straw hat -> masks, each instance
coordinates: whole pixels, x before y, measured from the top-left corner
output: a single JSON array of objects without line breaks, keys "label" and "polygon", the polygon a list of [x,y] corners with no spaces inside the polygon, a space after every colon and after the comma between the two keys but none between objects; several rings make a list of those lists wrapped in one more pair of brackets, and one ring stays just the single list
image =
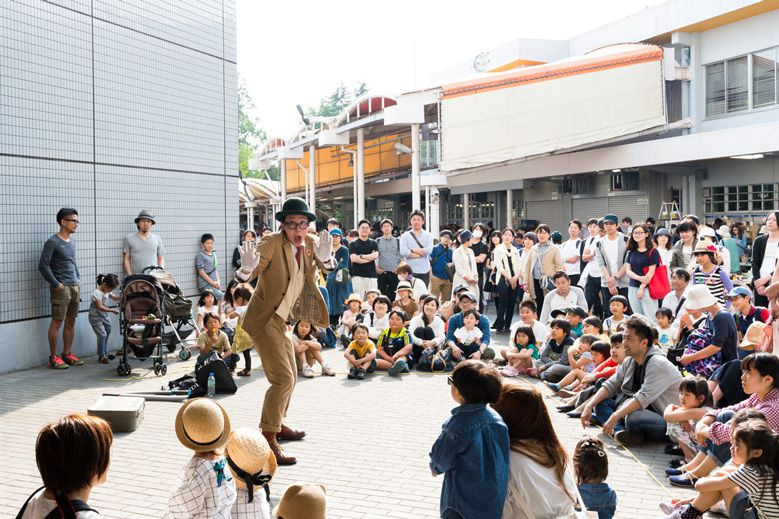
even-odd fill
[{"label": "straw hat", "polygon": [[703,253],[707,253],[716,254],[718,251],[716,247],[710,240],[702,239],[697,242],[692,254]]},{"label": "straw hat", "polygon": [[397,292],[401,290],[407,290],[411,291],[413,290],[411,285],[410,282],[406,281],[403,281],[399,282],[396,288],[396,292]]},{"label": "straw hat", "polygon": [[294,519],[322,519],[326,518],[326,490],[323,485],[313,484],[293,484],[287,488],[277,507],[273,511],[273,518]]},{"label": "straw hat", "polygon": [[707,286],[703,285],[695,285],[689,288],[687,296],[686,306],[688,310],[699,310],[710,307],[717,304],[717,299],[712,295]]},{"label": "straw hat", "polygon": [[255,489],[248,486],[262,486],[269,482],[277,470],[277,462],[267,441],[257,428],[243,427],[231,432],[226,448],[226,455],[231,471],[235,477],[236,487],[249,491],[252,495]]},{"label": "straw hat", "polygon": [[740,348],[751,350],[762,342],[765,335],[766,324],[758,321],[754,321],[749,326],[745,334],[743,339],[739,345]]},{"label": "straw hat", "polygon": [[362,304],[362,300],[358,293],[353,293],[351,294],[350,294],[346,300],[345,299],[344,305],[348,306],[351,301],[356,301]]},{"label": "straw hat", "polygon": [[195,398],[184,403],[177,413],[175,424],[175,428],[178,439],[185,447],[197,452],[207,452],[220,448],[226,443],[230,433],[230,419],[224,408],[216,401],[206,398]]}]

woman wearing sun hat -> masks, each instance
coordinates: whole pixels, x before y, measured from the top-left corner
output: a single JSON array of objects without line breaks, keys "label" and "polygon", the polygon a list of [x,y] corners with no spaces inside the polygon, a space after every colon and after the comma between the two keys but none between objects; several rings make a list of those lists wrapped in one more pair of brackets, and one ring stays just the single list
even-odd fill
[{"label": "woman wearing sun hat", "polygon": [[235,430],[231,435],[226,447],[226,458],[232,474],[234,478],[237,491],[237,498],[232,509],[232,518],[247,518],[270,519],[271,514],[269,498],[270,494],[269,483],[276,472],[277,466],[275,457],[271,451],[267,441],[258,430],[246,427]]},{"label": "woman wearing sun hat", "polygon": [[236,488],[225,459],[221,454],[221,448],[227,443],[231,429],[229,416],[223,407],[215,401],[207,398],[195,398],[184,403],[177,413],[175,424],[176,435],[183,446],[195,452],[183,469],[180,482],[171,492],[166,516],[175,519],[194,518],[210,518],[229,519],[230,511],[236,499]]}]

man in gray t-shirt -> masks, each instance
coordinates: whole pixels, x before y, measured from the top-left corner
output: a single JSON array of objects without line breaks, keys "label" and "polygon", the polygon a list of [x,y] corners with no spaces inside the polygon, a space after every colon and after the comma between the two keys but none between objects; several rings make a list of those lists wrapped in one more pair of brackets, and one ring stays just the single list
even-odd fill
[{"label": "man in gray t-shirt", "polygon": [[124,240],[123,249],[123,261],[125,273],[129,275],[142,273],[143,269],[149,266],[156,266],[164,268],[164,260],[165,250],[160,236],[150,233],[152,226],[156,223],[153,216],[146,210],[142,210],[135,220],[138,232],[127,235]]}]

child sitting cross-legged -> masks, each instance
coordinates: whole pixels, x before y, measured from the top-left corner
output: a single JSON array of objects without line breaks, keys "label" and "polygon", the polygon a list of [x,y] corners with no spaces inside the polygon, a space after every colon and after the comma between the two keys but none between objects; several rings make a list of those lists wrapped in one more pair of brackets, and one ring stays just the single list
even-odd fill
[{"label": "child sitting cross-legged", "polygon": [[[579,339],[577,339],[578,345],[576,344],[569,349],[569,362],[571,362],[572,371],[567,374],[560,382],[556,383],[544,382],[548,387],[557,393],[557,395],[564,398],[568,398],[574,395],[580,388],[580,384],[584,377],[590,374],[594,371],[594,367],[603,364],[610,356],[611,346],[607,343],[602,341],[598,341],[594,335],[585,334]],[[587,361],[589,354],[589,363]]]},{"label": "child sitting cross-legged", "polygon": [[353,340],[349,345],[344,354],[350,369],[347,378],[352,379],[364,380],[366,373],[373,373],[377,366],[376,358],[377,354],[375,344],[368,338],[369,332],[368,327],[361,323],[356,323],[352,329]]},{"label": "child sitting cross-legged", "polygon": [[712,410],[712,397],[705,379],[688,377],[681,381],[679,388],[679,397],[680,405],[671,404],[664,410],[664,418],[667,423],[667,434],[670,439],[679,445],[684,454],[685,462],[691,462],[697,450],[694,434],[694,429],[697,422]]},{"label": "child sitting cross-legged", "polygon": [[544,348],[541,353],[537,368],[531,369],[528,374],[552,382],[556,382],[560,380],[572,370],[569,364],[568,349],[575,343],[570,334],[571,327],[569,322],[564,319],[554,319],[550,324],[550,333],[549,338]]},{"label": "child sitting cross-legged", "polygon": [[377,343],[377,369],[386,370],[390,376],[397,376],[402,373],[408,373],[415,362],[412,354],[413,344],[410,334],[404,326],[407,317],[404,311],[394,308],[389,314],[389,327],[380,334]]},{"label": "child sitting cross-legged", "polygon": [[528,326],[517,327],[510,345],[507,349],[501,350],[501,354],[508,364],[503,367],[501,371],[504,376],[512,377],[521,374],[527,374],[529,370],[533,367],[533,363],[540,358],[540,351],[536,344],[536,339],[532,328]]},{"label": "child sitting cross-legged", "polygon": [[596,438],[584,438],[577,443],[574,453],[573,460],[578,489],[587,510],[597,512],[599,519],[612,519],[616,511],[617,501],[616,492],[605,482],[608,476],[608,457],[602,441]]},{"label": "child sitting cross-legged", "polygon": [[302,368],[302,373],[303,377],[310,378],[314,378],[313,365],[313,361],[315,360],[321,365],[322,375],[329,376],[334,376],[335,372],[324,360],[322,353],[322,345],[317,339],[314,334],[310,323],[300,319],[293,327],[291,337],[294,350],[298,362]]},{"label": "child sitting cross-legged", "polygon": [[221,357],[225,362],[231,373],[235,371],[236,364],[239,356],[233,352],[227,336],[225,332],[221,331],[221,320],[217,314],[207,313],[203,319],[204,331],[198,338],[197,345],[199,349],[199,354],[198,361],[202,360],[209,355],[211,351],[215,351],[219,353]]},{"label": "child sitting cross-legged", "polygon": [[513,338],[516,334],[516,329],[520,326],[528,326],[532,328],[535,339],[536,345],[541,346],[546,342],[549,332],[548,327],[537,320],[537,308],[535,302],[531,300],[525,300],[520,305],[519,313],[520,319],[512,324],[509,336]]}]

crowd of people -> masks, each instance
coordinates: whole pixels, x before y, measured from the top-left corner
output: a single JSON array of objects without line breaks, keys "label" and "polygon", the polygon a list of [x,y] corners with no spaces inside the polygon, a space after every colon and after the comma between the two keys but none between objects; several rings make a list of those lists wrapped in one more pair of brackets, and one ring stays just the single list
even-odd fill
[{"label": "crowd of people", "polygon": [[[670,485],[697,489],[696,499],[660,504],[667,518],[700,518],[709,508],[723,507],[734,517],[779,518],[776,487],[779,474],[779,398],[779,357],[773,354],[774,316],[779,315],[778,212],[769,213],[760,229],[717,221],[710,226],[689,214],[677,225],[662,227],[651,218],[637,223],[610,213],[586,222],[571,220],[565,241],[561,232],[541,223],[532,229],[494,229],[480,222],[468,229],[444,229],[435,238],[426,228],[422,211],[410,214],[410,227],[401,233],[391,220],[361,221],[350,231],[331,218],[319,234],[304,201],[291,198],[277,217],[283,228],[279,233],[246,231],[233,255],[234,278],[222,292],[211,235],[203,235],[195,268],[201,293],[196,317],[201,355],[217,350],[234,372],[243,354],[242,376],[251,376],[251,348],[258,351],[271,388],[266,395],[260,429],[279,466],[296,462],[276,442],[277,436],[297,440],[306,434],[282,424],[297,377],[334,376],[321,350],[342,347],[347,378],[360,381],[378,370],[396,378],[411,371],[446,372],[456,406],[431,451],[431,471],[445,477],[441,498],[441,517],[573,517],[587,509],[596,511],[601,519],[614,516],[616,493],[607,485],[608,459],[603,443],[594,437],[580,441],[570,461],[554,430],[540,391],[517,377],[536,378],[562,400],[557,410],[587,427],[596,425],[626,448],[648,440],[669,442],[664,450],[673,456],[666,473]],[[54,336],[71,309],[62,301],[79,275],[65,268],[75,253],[62,246],[78,213],[63,212],[53,254],[44,248],[40,270],[52,286],[52,328]],[[104,275],[92,298],[99,357],[105,355],[108,304],[117,279]],[[158,265],[164,263],[162,242],[143,242]],[[68,341],[60,363],[75,364]],[[495,348],[494,337],[506,335],[507,348]],[[146,221],[155,221],[142,213],[137,221],[140,234]],[[132,251],[124,267],[133,271]],[[485,315],[492,306],[495,318]]]}]

